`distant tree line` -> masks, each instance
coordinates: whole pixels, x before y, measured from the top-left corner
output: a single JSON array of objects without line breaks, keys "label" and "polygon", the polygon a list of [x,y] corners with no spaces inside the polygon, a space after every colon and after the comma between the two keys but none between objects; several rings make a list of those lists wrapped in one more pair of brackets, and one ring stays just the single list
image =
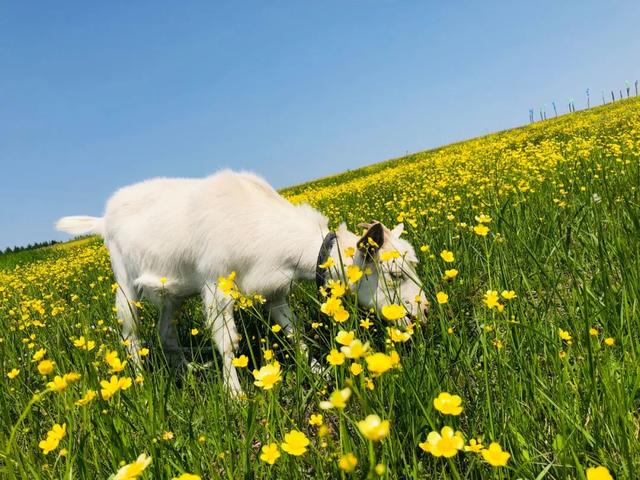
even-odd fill
[{"label": "distant tree line", "polygon": [[11,253],[15,253],[30,250],[32,250],[44,247],[52,246],[62,242],[54,240],[49,241],[41,242],[26,245],[28,246],[23,246],[7,247],[4,251],[0,251],[0,255],[3,255]]}]

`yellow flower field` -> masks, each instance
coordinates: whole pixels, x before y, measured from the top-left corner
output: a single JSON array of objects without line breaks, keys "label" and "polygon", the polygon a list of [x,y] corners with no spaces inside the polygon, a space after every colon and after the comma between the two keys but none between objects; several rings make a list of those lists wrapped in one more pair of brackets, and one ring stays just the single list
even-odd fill
[{"label": "yellow flower field", "polygon": [[[265,312],[260,292],[240,292],[233,272],[219,280],[222,290],[236,301],[242,340],[235,360],[247,397],[236,402],[223,390],[220,366],[197,302],[192,300],[180,318],[181,343],[193,361],[191,367],[178,375],[166,367],[153,321],[158,312],[142,301],[141,331],[143,371],[136,371],[123,345],[113,303],[116,289],[106,250],[99,239],[86,239],[34,252],[0,256],[1,478],[13,479],[424,478],[524,478],[637,479],[640,463],[640,101],[632,99],[393,160],[283,190],[291,202],[307,202],[327,215],[333,226],[379,220],[390,226],[401,221],[420,258],[418,275],[430,304],[426,323],[401,324],[405,308],[390,302],[380,316],[358,309],[350,289],[364,276],[358,268],[345,271],[345,278],[316,293],[314,284],[294,285],[291,302],[313,356],[326,368],[326,375],[317,374]],[[402,262],[397,252],[387,252],[380,262]]]}]

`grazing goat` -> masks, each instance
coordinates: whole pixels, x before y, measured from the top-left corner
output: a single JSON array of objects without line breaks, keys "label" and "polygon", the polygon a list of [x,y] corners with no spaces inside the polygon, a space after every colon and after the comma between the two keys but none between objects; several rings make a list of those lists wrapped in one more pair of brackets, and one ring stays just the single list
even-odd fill
[{"label": "grazing goat", "polygon": [[[344,223],[334,232],[329,231],[327,218],[308,205],[293,205],[282,197],[264,180],[252,174],[225,170],[203,179],[153,179],[120,189],[109,200],[103,217],[72,216],[60,219],[55,226],[60,230],[72,234],[101,234],[110,253],[112,268],[119,287],[116,293],[116,306],[129,352],[135,363],[139,364],[136,303],[143,295],[157,305],[161,311],[158,328],[166,358],[184,362],[178,340],[175,318],[183,302],[188,298],[200,294],[203,300],[207,327],[222,358],[225,385],[234,396],[242,393],[236,370],[232,363],[238,343],[238,335],[233,316],[233,300],[218,287],[217,278],[236,272],[237,287],[243,292],[259,293],[265,297],[272,317],[290,335],[297,323],[287,301],[291,281],[314,278],[321,283],[341,277],[342,265],[357,264],[365,273],[355,287],[360,305],[380,311],[383,306],[395,300],[414,316],[422,316],[427,302],[417,282],[414,267],[417,262],[416,253],[407,241],[400,238],[403,228],[402,223],[390,231],[379,222],[371,223],[362,237],[348,231]],[[380,252],[398,250],[401,262],[379,262]],[[330,255],[336,262],[336,268],[318,269]],[[354,254],[350,256],[343,253],[348,246]],[[390,282],[399,288],[389,289]]]}]

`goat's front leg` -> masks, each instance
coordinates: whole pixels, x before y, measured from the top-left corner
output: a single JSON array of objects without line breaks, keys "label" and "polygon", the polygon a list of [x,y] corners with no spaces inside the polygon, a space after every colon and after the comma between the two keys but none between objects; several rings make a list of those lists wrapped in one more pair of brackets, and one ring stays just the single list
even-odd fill
[{"label": "goat's front leg", "polygon": [[243,391],[238,378],[237,371],[232,362],[238,345],[238,341],[239,337],[233,316],[233,300],[218,290],[215,285],[209,284],[203,289],[202,296],[204,305],[206,326],[210,330],[212,338],[222,358],[224,384],[230,393],[232,397],[236,398],[243,395]]},{"label": "goat's front leg", "polygon": [[[295,339],[301,352],[304,354],[305,358],[309,361],[309,357],[308,347],[302,338],[300,333],[297,327],[298,321],[287,300],[286,296],[282,295],[274,298],[269,301],[270,316],[281,326],[286,336]],[[319,373],[323,372],[323,367],[315,358],[311,357],[310,362],[312,372]]]}]

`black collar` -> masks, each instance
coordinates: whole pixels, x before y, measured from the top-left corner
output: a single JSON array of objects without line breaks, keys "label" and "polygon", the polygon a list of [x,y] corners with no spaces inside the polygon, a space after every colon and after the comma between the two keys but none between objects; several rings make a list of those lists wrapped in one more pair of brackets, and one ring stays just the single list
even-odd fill
[{"label": "black collar", "polygon": [[325,263],[328,259],[337,237],[334,231],[330,231],[324,238],[318,255],[315,272],[315,276],[317,289],[319,289],[327,283],[329,269],[320,268],[320,265]]}]

